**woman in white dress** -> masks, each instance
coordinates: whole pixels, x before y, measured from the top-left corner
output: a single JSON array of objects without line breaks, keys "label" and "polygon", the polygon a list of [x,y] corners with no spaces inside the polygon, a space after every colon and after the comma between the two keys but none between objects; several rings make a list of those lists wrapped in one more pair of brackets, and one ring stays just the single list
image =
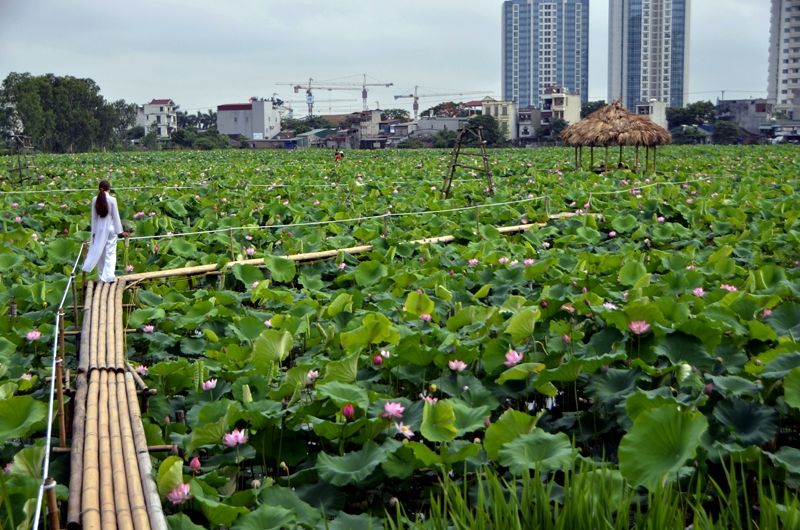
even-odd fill
[{"label": "woman in white dress", "polygon": [[91,227],[92,239],[90,248],[82,268],[86,272],[91,272],[97,265],[99,280],[105,282],[115,282],[116,254],[116,247],[119,234],[128,238],[128,232],[124,232],[120,218],[116,199],[109,194],[110,186],[107,181],[100,181],[99,186],[99,194],[93,198],[91,214]]}]

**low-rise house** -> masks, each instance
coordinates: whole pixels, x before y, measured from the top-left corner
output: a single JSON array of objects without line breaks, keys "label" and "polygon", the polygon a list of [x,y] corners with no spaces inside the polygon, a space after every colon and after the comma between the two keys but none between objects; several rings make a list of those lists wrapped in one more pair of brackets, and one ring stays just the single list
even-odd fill
[{"label": "low-rise house", "polygon": [[136,125],[144,128],[145,135],[153,131],[158,139],[162,140],[169,139],[173,132],[177,131],[177,111],[178,107],[172,99],[154,99],[149,103],[137,107]]},{"label": "low-rise house", "polygon": [[533,107],[527,107],[518,111],[517,126],[517,140],[519,144],[526,145],[536,141],[537,135],[537,131],[541,125],[541,111]]},{"label": "low-rise house", "polygon": [[761,98],[759,99],[725,100],[719,100],[717,107],[718,119],[731,121],[737,124],[741,128],[752,134],[761,134],[760,126],[770,124],[774,106],[765,99]]},{"label": "low-rise house", "polygon": [[499,129],[507,140],[516,141],[518,132],[517,127],[517,103],[513,101],[499,101],[489,97],[482,99],[482,114],[491,116],[495,118],[498,124]]},{"label": "low-rise house", "polygon": [[641,116],[646,116],[654,123],[667,130],[668,125],[666,115],[667,103],[653,99],[649,101],[641,101],[636,103],[634,107],[634,113]]},{"label": "low-rise house", "polygon": [[457,131],[468,123],[468,118],[450,117],[421,117],[416,123],[416,130],[413,136],[424,137],[432,136],[438,132],[443,131]]},{"label": "low-rise house", "polygon": [[217,128],[220,133],[235,137],[242,136],[250,140],[259,140],[272,139],[280,133],[281,129],[280,115],[276,104],[271,99],[257,98],[253,98],[247,103],[222,104],[217,106]]},{"label": "low-rise house", "polygon": [[549,126],[551,119],[561,119],[565,121],[569,124],[573,124],[580,121],[581,102],[581,96],[576,94],[569,93],[565,88],[557,86],[552,86],[545,89],[545,93],[541,97],[541,125]]}]

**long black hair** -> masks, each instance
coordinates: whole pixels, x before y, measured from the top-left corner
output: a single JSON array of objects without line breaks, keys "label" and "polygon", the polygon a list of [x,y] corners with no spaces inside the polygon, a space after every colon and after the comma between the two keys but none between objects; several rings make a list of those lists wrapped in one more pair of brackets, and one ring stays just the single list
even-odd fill
[{"label": "long black hair", "polygon": [[108,203],[105,192],[108,192],[110,189],[110,185],[108,181],[102,180],[99,184],[99,191],[95,203],[95,209],[98,215],[103,218],[107,216],[109,212],[109,208]]}]

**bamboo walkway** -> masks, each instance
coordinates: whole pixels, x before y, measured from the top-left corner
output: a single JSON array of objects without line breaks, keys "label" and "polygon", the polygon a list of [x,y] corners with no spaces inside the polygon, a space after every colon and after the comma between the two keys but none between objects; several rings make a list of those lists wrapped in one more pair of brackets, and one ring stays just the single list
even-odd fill
[{"label": "bamboo walkway", "polygon": [[135,375],[125,360],[122,297],[126,282],[121,279],[114,283],[88,283],[86,291],[74,404],[67,526],[67,530],[109,530],[166,530],[167,526],[154,479],[140,412]]}]

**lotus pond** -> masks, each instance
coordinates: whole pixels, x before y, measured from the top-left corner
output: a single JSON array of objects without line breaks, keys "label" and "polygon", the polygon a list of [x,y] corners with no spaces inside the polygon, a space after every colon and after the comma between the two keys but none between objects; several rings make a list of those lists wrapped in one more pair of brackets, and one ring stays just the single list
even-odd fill
[{"label": "lotus pond", "polygon": [[[176,444],[181,456],[154,454],[157,484],[172,528],[579,528],[587,520],[601,528],[629,528],[636,517],[659,517],[637,528],[792,527],[800,522],[797,494],[800,463],[800,203],[797,196],[800,152],[791,146],[664,148],[654,176],[621,170],[600,175],[571,169],[572,151],[564,149],[500,150],[489,153],[497,190],[492,197],[481,174],[464,172],[446,201],[438,193],[449,157],[444,151],[354,151],[338,164],[324,151],[169,152],[37,157],[37,176],[22,188],[3,183],[0,198],[0,463],[4,464],[0,508],[1,528],[29,526],[42,465],[53,316],[88,228],[89,207],[98,179],[110,179],[132,239],[119,247],[119,274],[264,257],[264,266],[234,264],[221,273],[138,282],[126,296],[127,355],[149,386],[158,390],[142,416],[149,445]],[[370,251],[301,264],[284,256],[368,244]],[[52,474],[62,486],[68,479],[69,456],[53,456]],[[500,505],[518,519],[479,519]],[[521,233],[501,234],[498,226],[540,223]],[[414,244],[412,240],[450,234],[449,244]],[[537,502],[549,511],[542,520],[524,516]],[[68,366],[75,367],[75,344],[68,340]]]}]

